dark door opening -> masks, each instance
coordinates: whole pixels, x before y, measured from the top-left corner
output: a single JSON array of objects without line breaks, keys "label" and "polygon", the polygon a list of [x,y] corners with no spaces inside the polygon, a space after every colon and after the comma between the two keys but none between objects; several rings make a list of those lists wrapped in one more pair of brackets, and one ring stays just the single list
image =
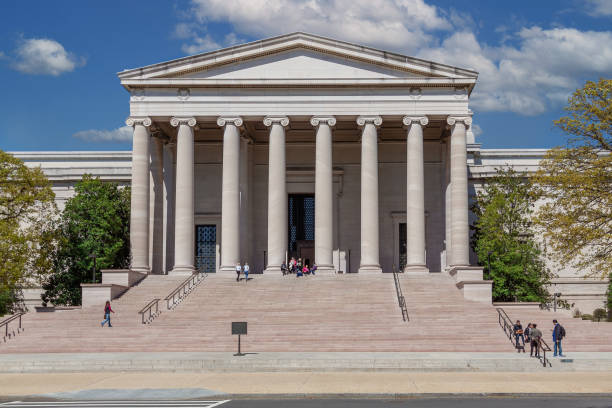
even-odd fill
[{"label": "dark door opening", "polygon": [[313,194],[289,194],[288,199],[288,257],[302,258],[303,263],[312,266],[314,259],[314,228],[315,202]]},{"label": "dark door opening", "polygon": [[399,269],[398,271],[403,271],[406,265],[407,261],[407,223],[399,223]]},{"label": "dark door opening", "polygon": [[216,273],[216,225],[196,225],[196,254],[195,265],[198,270],[209,273]]}]

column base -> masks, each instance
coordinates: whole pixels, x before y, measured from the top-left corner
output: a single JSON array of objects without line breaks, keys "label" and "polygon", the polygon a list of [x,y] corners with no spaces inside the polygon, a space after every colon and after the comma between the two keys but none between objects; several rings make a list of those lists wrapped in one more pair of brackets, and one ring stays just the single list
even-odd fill
[{"label": "column base", "polygon": [[272,266],[273,265],[268,265],[268,267],[262,272],[265,274],[273,274],[282,275],[282,271],[281,270],[280,265]]},{"label": "column base", "polygon": [[375,274],[382,273],[382,268],[378,265],[361,265],[358,270],[358,273],[363,274]]},{"label": "column base", "polygon": [[195,267],[190,265],[185,265],[187,266],[176,266],[170,271],[169,271],[168,275],[173,276],[188,276],[193,275],[196,271]]},{"label": "column base", "polygon": [[219,273],[231,273],[235,274],[236,272],[236,268],[235,264],[234,266],[228,265],[230,266],[220,266],[219,269]]},{"label": "column base", "polygon": [[334,265],[321,265],[317,264],[317,269],[315,273],[318,274],[335,274],[336,272]]},{"label": "column base", "polygon": [[425,275],[429,274],[429,270],[426,265],[406,265],[403,271],[404,273],[414,275]]},{"label": "column base", "polygon": [[129,269],[129,270],[134,271],[140,273],[146,274],[150,274],[151,273],[151,269],[148,267],[131,266]]}]

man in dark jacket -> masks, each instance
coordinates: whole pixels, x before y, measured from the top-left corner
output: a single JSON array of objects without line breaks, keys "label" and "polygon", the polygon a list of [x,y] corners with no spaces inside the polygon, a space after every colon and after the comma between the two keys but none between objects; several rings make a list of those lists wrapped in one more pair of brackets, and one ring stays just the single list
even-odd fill
[{"label": "man in dark jacket", "polygon": [[533,323],[532,329],[530,333],[531,343],[530,356],[533,357],[534,355],[534,348],[535,350],[535,357],[539,359],[539,346],[542,335],[542,332],[538,329],[537,328],[537,324]]},{"label": "man in dark jacket", "polygon": [[559,356],[560,357],[564,357],[562,353],[562,347],[561,343],[564,336],[565,332],[564,328],[560,325],[556,319],[553,320],[554,327],[552,331],[552,334],[554,346],[554,352],[553,357]]},{"label": "man in dark jacket", "polygon": [[[515,345],[518,353],[520,353],[521,348],[525,353],[525,339],[524,337],[522,323],[521,325],[520,320],[517,320],[513,327],[513,331],[515,336]],[[522,346],[519,341],[520,340],[522,340]]]}]

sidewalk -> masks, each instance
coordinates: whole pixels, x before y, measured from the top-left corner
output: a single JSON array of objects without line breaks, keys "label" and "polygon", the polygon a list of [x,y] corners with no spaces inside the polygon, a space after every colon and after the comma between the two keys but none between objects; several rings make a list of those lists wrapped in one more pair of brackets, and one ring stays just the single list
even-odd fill
[{"label": "sidewalk", "polygon": [[[73,395],[79,398],[96,398],[96,395],[103,395],[107,398],[121,398],[126,395],[125,390],[133,390],[128,394],[132,398],[149,398],[153,395],[163,395],[176,398],[188,398],[196,396],[216,396],[220,398],[265,395],[289,396],[293,395],[318,396],[336,396],[347,394],[364,397],[377,395],[386,396],[418,394],[466,394],[497,393],[508,394],[521,393],[525,394],[612,393],[612,372],[566,373],[559,372],[541,373],[502,373],[438,372],[416,373],[345,372],[305,373],[296,372],[256,373],[123,373],[90,373],[16,374],[0,374],[0,396],[13,398],[37,395],[59,398],[73,398],[70,393],[81,392]],[[109,390],[103,393],[95,390]]]}]

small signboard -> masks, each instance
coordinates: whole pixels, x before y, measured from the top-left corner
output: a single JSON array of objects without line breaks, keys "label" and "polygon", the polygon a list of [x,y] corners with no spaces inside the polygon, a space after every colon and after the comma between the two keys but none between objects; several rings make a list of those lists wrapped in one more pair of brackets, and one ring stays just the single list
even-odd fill
[{"label": "small signboard", "polygon": [[232,335],[247,335],[247,322],[232,322]]}]

